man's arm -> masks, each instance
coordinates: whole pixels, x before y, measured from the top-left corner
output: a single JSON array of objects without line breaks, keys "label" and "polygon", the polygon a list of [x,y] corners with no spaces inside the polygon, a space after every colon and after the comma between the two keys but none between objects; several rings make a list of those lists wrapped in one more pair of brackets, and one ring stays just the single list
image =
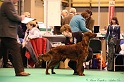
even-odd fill
[{"label": "man's arm", "polygon": [[17,22],[21,22],[22,19],[21,16],[18,15],[15,9],[13,4],[10,2],[6,3],[5,3],[3,7],[5,7],[4,10],[5,15],[6,15],[9,20]]}]

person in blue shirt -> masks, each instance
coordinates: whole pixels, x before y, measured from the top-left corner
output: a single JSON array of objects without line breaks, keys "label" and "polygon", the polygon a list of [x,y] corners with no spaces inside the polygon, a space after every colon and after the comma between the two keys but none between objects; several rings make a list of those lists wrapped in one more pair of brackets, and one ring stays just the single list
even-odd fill
[{"label": "person in blue shirt", "polygon": [[82,14],[76,15],[71,19],[69,26],[70,25],[72,32],[82,32],[82,33],[86,32],[90,32],[92,31],[87,28],[86,27],[86,19],[88,18],[88,14],[85,10],[84,12],[80,13]]}]

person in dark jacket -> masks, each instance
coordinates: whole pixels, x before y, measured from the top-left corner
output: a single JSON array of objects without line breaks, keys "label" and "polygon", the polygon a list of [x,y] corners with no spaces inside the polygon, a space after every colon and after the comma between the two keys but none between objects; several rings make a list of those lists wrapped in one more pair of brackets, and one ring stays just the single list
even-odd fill
[{"label": "person in dark jacket", "polygon": [[113,68],[114,56],[113,58],[114,54],[115,52],[116,54],[117,42],[120,38],[120,28],[119,23],[117,17],[113,17],[111,20],[110,24],[107,29],[106,37],[108,46],[108,56],[107,60],[108,58],[107,70],[111,71],[115,68]]},{"label": "person in dark jacket", "polygon": [[107,29],[106,38],[108,38],[109,41],[111,38],[120,39],[120,28],[119,23],[117,17],[113,17],[110,23],[110,24]]},{"label": "person in dark jacket", "polygon": [[[19,1],[17,0],[4,0],[4,1],[1,6],[0,9],[0,34],[1,44],[7,48],[7,50],[9,50],[12,55],[13,61],[12,60],[13,64],[12,62],[15,71],[15,75],[18,76],[28,76],[31,74],[24,72],[24,69],[21,56],[19,45],[17,41],[17,27],[20,22],[21,24],[21,22],[24,18],[26,16],[21,15],[23,16],[20,16],[18,15],[14,6],[14,4],[15,4]],[[0,51],[1,53],[2,51],[2,50]]]},{"label": "person in dark jacket", "polygon": [[[72,32],[70,26],[67,24],[66,24],[62,26],[60,30],[65,37],[66,37],[65,44],[66,45],[76,44],[77,43],[82,41],[83,36],[82,32]],[[74,61],[70,60],[68,64],[68,66],[74,70],[74,75],[77,75],[76,66],[76,61]],[[89,53],[86,60],[84,61],[86,62],[91,60],[93,55],[92,49],[89,47],[88,51],[89,49]],[[83,69],[84,71],[84,66]]]}]

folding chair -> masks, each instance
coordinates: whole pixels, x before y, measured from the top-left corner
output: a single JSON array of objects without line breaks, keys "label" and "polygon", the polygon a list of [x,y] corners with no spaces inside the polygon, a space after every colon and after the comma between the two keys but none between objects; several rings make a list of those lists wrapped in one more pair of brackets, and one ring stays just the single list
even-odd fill
[{"label": "folding chair", "polygon": [[[124,54],[115,54],[114,61],[114,72],[116,70],[116,66],[124,66]],[[118,65],[116,64],[116,60],[119,56],[123,57],[123,63],[122,61],[123,64],[122,65]]]},{"label": "folding chair", "polygon": [[[124,44],[124,39],[118,39],[116,43],[116,48],[114,58],[114,72],[116,70],[116,66],[124,66],[124,54],[119,54],[120,48],[121,50],[120,45],[123,44]],[[117,58],[120,58],[118,57],[122,57],[122,62],[120,61],[122,64],[123,65],[117,65],[116,62]]]},{"label": "folding chair", "polygon": [[90,48],[91,46],[93,53],[93,55],[99,54],[100,53],[101,54],[100,58],[101,58],[100,66],[100,70],[102,70],[102,47],[101,40],[97,39],[91,39],[89,45]]}]

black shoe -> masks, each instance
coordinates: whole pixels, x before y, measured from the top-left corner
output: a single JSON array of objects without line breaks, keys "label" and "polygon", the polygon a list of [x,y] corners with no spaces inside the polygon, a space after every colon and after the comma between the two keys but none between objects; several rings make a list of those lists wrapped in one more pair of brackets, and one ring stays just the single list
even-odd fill
[{"label": "black shoe", "polygon": [[74,72],[73,75],[78,75],[78,73],[76,72]]},{"label": "black shoe", "polygon": [[29,76],[30,74],[25,72],[21,72],[17,74],[15,75],[17,76]]},{"label": "black shoe", "polygon": [[5,65],[4,63],[3,68],[13,68],[13,66],[8,63],[6,64]]}]

